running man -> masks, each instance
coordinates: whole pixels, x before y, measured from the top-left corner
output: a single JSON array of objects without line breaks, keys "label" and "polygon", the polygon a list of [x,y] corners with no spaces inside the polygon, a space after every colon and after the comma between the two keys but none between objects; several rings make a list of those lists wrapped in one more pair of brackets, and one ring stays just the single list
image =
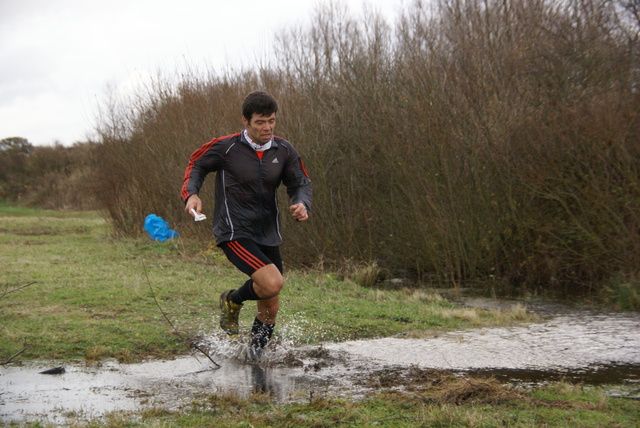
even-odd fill
[{"label": "running man", "polygon": [[301,158],[289,142],[274,135],[278,107],[276,99],[268,93],[257,91],[247,95],[242,104],[242,120],[245,129],[238,133],[214,139],[198,148],[191,156],[185,172],[181,195],[186,211],[192,215],[201,214],[202,202],[198,195],[207,173],[216,172],[213,230],[217,246],[221,247],[230,262],[250,278],[237,289],[225,291],[220,296],[220,326],[230,337],[237,337],[239,330],[239,313],[246,300],[257,300],[257,312],[251,331],[251,349],[258,358],[272,336],[279,307],[278,296],[284,284],[283,275],[283,265],[279,248],[282,242],[277,196],[276,192],[281,182],[286,186],[290,202],[289,212],[298,222],[309,219],[312,196],[312,185]]}]

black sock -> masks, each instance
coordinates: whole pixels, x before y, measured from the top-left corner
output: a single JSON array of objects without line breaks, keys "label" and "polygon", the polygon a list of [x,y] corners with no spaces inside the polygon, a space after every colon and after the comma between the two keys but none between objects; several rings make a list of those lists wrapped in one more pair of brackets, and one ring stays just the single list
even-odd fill
[{"label": "black sock", "polygon": [[252,337],[251,340],[251,346],[255,349],[264,348],[267,344],[271,338],[274,330],[275,324],[266,324],[261,321],[256,317],[253,324],[251,332]]},{"label": "black sock", "polygon": [[253,281],[250,279],[239,288],[235,290],[229,295],[228,299],[233,302],[239,304],[243,304],[244,301],[249,300],[260,300],[260,299],[255,292],[253,285]]}]

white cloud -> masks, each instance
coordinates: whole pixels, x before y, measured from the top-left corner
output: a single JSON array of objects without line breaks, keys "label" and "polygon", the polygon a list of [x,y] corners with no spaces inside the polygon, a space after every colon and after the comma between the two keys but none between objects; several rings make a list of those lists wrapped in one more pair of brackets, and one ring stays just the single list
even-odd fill
[{"label": "white cloud", "polygon": [[[104,95],[107,86],[126,87],[141,76],[155,75],[158,70],[173,71],[186,64],[222,70],[228,66],[253,64],[255,60],[268,57],[274,32],[279,28],[305,22],[320,1],[290,0],[244,0],[240,2],[212,0],[184,0],[180,2],[164,0],[118,0],[102,1],[80,0],[22,0],[18,1],[0,1],[0,126],[0,138],[22,136],[34,144],[48,144],[56,140],[66,144],[84,140],[92,128],[95,105]],[[402,0],[347,0],[355,14],[360,12],[363,3],[369,3],[388,15],[396,10]]]}]

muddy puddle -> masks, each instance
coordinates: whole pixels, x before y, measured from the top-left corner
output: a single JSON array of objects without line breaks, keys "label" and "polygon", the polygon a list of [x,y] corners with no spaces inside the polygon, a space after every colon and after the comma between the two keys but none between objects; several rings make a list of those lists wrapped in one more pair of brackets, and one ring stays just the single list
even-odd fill
[{"label": "muddy puddle", "polygon": [[[315,395],[361,395],[374,387],[361,384],[362,377],[391,369],[437,369],[494,377],[505,382],[539,383],[548,381],[565,380],[594,384],[640,383],[640,313],[605,313],[561,306],[527,304],[528,309],[541,315],[541,322],[502,328],[483,328],[444,333],[421,339],[399,337],[325,344],[320,347],[292,348],[281,344],[269,349],[259,363],[246,360],[245,346],[219,337],[208,337],[202,340],[219,368],[200,353],[168,361],[153,361],[137,364],[122,364],[108,360],[92,367],[80,362],[64,364],[64,373],[47,375],[40,372],[60,366],[55,362],[36,362],[21,366],[0,366],[0,423],[38,421],[61,425],[91,418],[100,418],[114,411],[139,412],[146,409],[189,410],[195,402],[215,393],[234,394],[245,396],[255,393],[268,394],[280,402],[306,400]],[[491,308],[509,303],[487,300],[468,300],[467,305]]]},{"label": "muddy puddle", "polygon": [[[0,367],[0,422],[18,421],[22,422],[39,421],[61,425],[93,418],[102,418],[110,412],[121,411],[139,412],[145,409],[163,409],[174,411],[191,409],[194,403],[212,394],[232,394],[244,397],[254,394],[267,394],[278,402],[307,400],[314,394],[338,394],[349,391],[353,386],[347,375],[351,369],[346,358],[333,355],[319,347],[292,349],[278,347],[270,349],[258,363],[246,357],[246,345],[228,342],[225,338],[207,338],[206,345],[212,348],[210,355],[219,367],[200,353],[170,360],[152,361],[136,364],[121,364],[114,360],[106,360],[94,366],[88,366],[82,362],[68,363],[59,367],[56,362],[38,362],[17,366]],[[45,370],[56,374],[42,374]]]}]

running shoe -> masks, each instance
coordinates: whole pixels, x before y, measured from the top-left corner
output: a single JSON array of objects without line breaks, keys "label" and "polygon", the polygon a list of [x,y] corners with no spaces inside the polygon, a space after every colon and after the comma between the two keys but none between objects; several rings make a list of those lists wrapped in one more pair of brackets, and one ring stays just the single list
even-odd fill
[{"label": "running shoe", "polygon": [[230,337],[237,337],[239,330],[239,314],[240,310],[243,306],[242,304],[238,304],[229,300],[228,299],[229,294],[235,290],[229,290],[222,293],[220,297],[220,326]]}]

